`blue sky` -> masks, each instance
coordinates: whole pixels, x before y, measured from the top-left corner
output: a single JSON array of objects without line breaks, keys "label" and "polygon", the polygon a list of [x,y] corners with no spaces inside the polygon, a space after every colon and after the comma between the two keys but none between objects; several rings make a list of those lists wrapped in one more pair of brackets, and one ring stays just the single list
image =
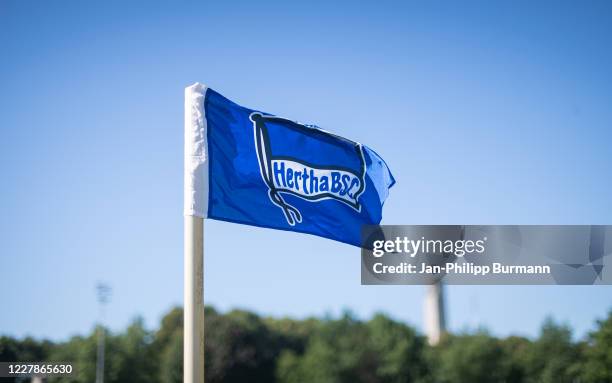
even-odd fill
[{"label": "blue sky", "polygon": [[[384,157],[398,181],[385,207],[385,224],[610,224],[612,142],[612,8],[607,1],[471,2],[311,2],[102,2],[98,3],[5,1],[0,3],[0,297],[0,334],[58,339],[90,331],[98,315],[94,286],[101,279],[115,289],[106,317],[111,329],[122,329],[135,315],[142,315],[153,328],[167,309],[182,302],[182,211],[183,87],[200,80],[241,105],[308,122],[368,145]],[[347,245],[299,234],[207,221],[205,232],[205,300],[220,309],[245,308],[266,315],[302,317],[338,313],[347,307],[364,319],[380,310],[420,328],[423,286],[360,286],[359,250]],[[580,337],[612,308],[612,286],[452,286],[447,288],[450,326],[453,331],[484,325],[497,335],[535,335],[547,314],[574,327]]]}]

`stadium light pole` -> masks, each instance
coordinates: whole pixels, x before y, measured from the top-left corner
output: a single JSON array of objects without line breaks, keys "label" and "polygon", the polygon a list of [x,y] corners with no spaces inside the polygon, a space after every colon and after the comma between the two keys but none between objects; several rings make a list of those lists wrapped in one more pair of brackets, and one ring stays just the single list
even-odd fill
[{"label": "stadium light pole", "polygon": [[110,301],[111,289],[108,285],[102,283],[98,283],[96,287],[97,295],[97,299],[100,306],[100,315],[98,327],[98,343],[97,352],[96,375],[96,383],[103,383],[104,381],[105,346],[105,333],[103,325],[104,310],[107,303]]}]

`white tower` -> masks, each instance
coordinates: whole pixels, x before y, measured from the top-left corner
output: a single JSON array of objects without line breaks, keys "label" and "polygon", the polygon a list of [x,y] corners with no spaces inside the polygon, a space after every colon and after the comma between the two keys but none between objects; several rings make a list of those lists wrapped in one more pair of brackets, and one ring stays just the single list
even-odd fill
[{"label": "white tower", "polygon": [[446,330],[445,318],[444,301],[443,286],[440,281],[436,283],[426,286],[426,291],[423,311],[426,336],[430,345],[434,345],[438,344],[442,335]]}]

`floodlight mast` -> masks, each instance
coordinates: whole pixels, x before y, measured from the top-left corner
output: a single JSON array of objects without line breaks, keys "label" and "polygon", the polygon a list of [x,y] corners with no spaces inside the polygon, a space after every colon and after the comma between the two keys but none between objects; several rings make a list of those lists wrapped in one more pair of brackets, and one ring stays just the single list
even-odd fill
[{"label": "floodlight mast", "polygon": [[110,300],[110,297],[112,292],[111,287],[103,283],[96,284],[97,298],[99,305],[99,310],[98,337],[96,372],[96,383],[104,383],[105,347],[105,331],[103,325],[103,320],[106,306]]}]

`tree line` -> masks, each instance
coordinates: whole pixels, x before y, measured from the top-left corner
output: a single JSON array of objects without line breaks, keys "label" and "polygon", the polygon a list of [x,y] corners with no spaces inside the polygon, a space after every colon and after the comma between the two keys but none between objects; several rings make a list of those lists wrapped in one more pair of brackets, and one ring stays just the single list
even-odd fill
[{"label": "tree line", "polygon": [[[429,346],[424,337],[413,328],[380,313],[366,321],[358,319],[348,311],[339,317],[312,318],[301,320],[261,317],[251,312],[239,310],[221,313],[208,306],[205,313],[205,366],[207,383],[253,382],[386,383],[419,382],[423,383],[488,382],[562,383],[567,382],[601,383],[612,382],[612,310],[583,340],[573,341],[570,327],[548,319],[543,323],[539,336],[534,339],[514,336],[499,339],[484,330],[455,334],[446,334],[437,346]],[[148,330],[141,319],[136,319],[122,332],[106,332],[106,353],[105,382],[154,383],[182,383],[182,308],[174,308],[166,314],[157,330]],[[88,336],[76,336],[64,342],[0,337],[0,361],[52,361],[73,362],[78,373],[75,378],[49,378],[48,382],[95,382],[97,335],[94,329]]]}]

